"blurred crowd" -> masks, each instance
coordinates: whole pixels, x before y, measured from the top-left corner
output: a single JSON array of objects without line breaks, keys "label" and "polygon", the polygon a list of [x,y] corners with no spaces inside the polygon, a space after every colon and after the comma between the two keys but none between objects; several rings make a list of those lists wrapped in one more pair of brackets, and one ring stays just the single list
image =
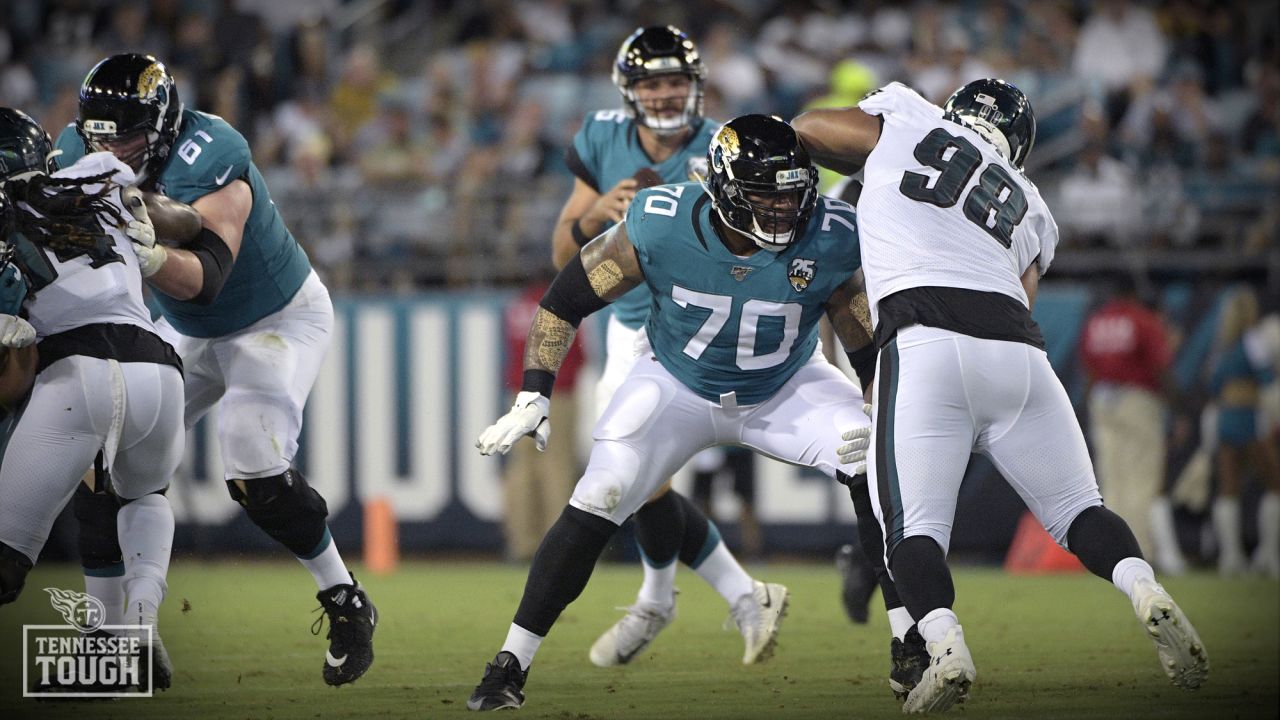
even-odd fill
[{"label": "blurred crowd", "polygon": [[31,111],[54,134],[75,117],[77,85],[97,59],[122,51],[150,52],[170,64],[187,106],[223,116],[248,138],[275,200],[331,287],[398,290],[435,286],[484,286],[521,280],[548,262],[551,227],[572,182],[561,158],[586,111],[621,106],[608,74],[618,43],[638,25],[674,23],[695,37],[709,68],[707,115],[722,120],[750,110],[790,117],[815,104],[854,104],[867,90],[897,79],[939,103],[969,79],[996,75],[1023,87],[1035,105],[1041,132],[1027,169],[1052,204],[1068,247],[1169,250],[1207,248],[1246,255],[1276,247],[1280,213],[1280,13],[1264,2],[1077,0],[910,2],[811,0],[507,0],[437,1],[243,0],[0,0],[0,103]]}]

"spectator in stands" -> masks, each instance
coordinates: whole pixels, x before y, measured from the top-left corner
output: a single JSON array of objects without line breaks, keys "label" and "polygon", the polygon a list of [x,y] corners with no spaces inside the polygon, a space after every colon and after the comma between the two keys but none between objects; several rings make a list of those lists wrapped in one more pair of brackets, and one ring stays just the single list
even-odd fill
[{"label": "spectator in stands", "polygon": [[934,103],[941,104],[958,88],[973,80],[998,76],[997,72],[978,55],[972,52],[972,44],[964,30],[958,27],[948,27],[942,33],[942,51],[934,60],[915,73],[912,79],[912,85],[922,96]]},{"label": "spectator in stands", "polygon": [[1078,77],[1085,82],[1095,84],[1106,99],[1109,116],[1112,122],[1122,116],[1131,99],[1145,95],[1164,68],[1168,49],[1167,41],[1150,9],[1124,0],[1100,0],[1082,25],[1075,48],[1073,65]]},{"label": "spectator in stands", "polygon": [[[555,393],[558,407],[552,410],[551,421],[556,429],[556,440],[549,442],[544,452],[537,451],[533,442],[516,443],[509,455],[504,470],[504,531],[507,559],[523,563],[531,560],[547,530],[553,525],[570,498],[580,471],[576,450],[577,426],[577,382],[584,359],[582,333],[578,334],[556,378]],[[548,272],[543,272],[540,278],[528,286],[506,309],[504,319],[506,346],[506,380],[509,391],[518,392],[523,382],[523,361],[526,337],[540,301],[549,284]]]},{"label": "spectator in stands", "polygon": [[379,98],[395,89],[396,81],[391,75],[383,72],[376,48],[366,44],[360,44],[353,47],[347,55],[342,75],[329,98],[329,109],[335,152],[345,158],[349,156],[350,145],[357,131],[373,118],[376,112]]},{"label": "spectator in stands", "polygon": [[1088,317],[1080,344],[1081,360],[1086,373],[1089,417],[1096,472],[1105,503],[1128,523],[1143,550],[1161,572],[1176,575],[1186,570],[1177,541],[1170,504],[1164,494],[1166,470],[1166,417],[1174,386],[1169,371],[1173,355],[1169,335],[1162,318],[1139,299],[1135,278],[1125,271],[1117,275],[1115,296]]},{"label": "spectator in stands", "polygon": [[1063,234],[1075,243],[1090,246],[1130,245],[1136,241],[1135,233],[1140,230],[1141,190],[1128,165],[1106,153],[1103,140],[1091,140],[1080,154],[1075,167],[1060,185],[1058,210]]},{"label": "spectator in stands", "polygon": [[393,93],[380,99],[378,115],[356,135],[359,139],[353,151],[362,176],[368,183],[379,186],[418,185],[435,179],[431,171],[429,149],[425,140],[415,129],[409,100]]},{"label": "spectator in stands", "polygon": [[[1248,332],[1259,324],[1258,298],[1252,287],[1240,286],[1229,291],[1223,303],[1210,384],[1218,409],[1216,464],[1218,475],[1218,495],[1213,504],[1212,517],[1219,548],[1218,569],[1222,575],[1235,575],[1250,569],[1280,579],[1280,452],[1270,438],[1261,436],[1257,421],[1262,388],[1275,380],[1275,360],[1265,356],[1257,345],[1246,340]],[[1259,505],[1258,530],[1259,542],[1248,569],[1243,546],[1240,499],[1246,466],[1251,466],[1255,477],[1265,488]]]}]

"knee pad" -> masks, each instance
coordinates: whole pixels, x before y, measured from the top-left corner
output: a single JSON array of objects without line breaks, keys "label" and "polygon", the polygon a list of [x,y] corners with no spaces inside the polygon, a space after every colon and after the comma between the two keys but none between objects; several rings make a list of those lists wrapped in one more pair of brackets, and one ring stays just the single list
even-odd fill
[{"label": "knee pad", "polygon": [[25,584],[25,580],[33,565],[32,561],[20,552],[11,548],[4,543],[0,541],[0,606],[13,602],[18,598]]},{"label": "knee pad", "polygon": [[105,491],[104,483],[98,482],[99,491],[94,492],[82,483],[76,489],[73,501],[73,511],[79,526],[79,548],[82,566],[89,571],[118,571],[123,574],[123,558],[117,530],[117,516],[119,505],[116,497]]},{"label": "knee pad", "polygon": [[319,547],[327,537],[327,504],[321,495],[309,486],[304,476],[294,468],[281,474],[265,478],[227,480],[227,486],[231,497],[244,508],[250,519],[271,537],[279,542],[299,557],[312,557],[324,548]]}]

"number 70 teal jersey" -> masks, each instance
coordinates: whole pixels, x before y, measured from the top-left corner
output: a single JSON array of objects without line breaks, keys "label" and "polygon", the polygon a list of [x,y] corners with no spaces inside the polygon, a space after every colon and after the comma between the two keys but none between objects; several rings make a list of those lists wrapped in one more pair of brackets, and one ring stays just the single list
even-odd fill
[{"label": "number 70 teal jersey", "polygon": [[626,234],[636,248],[652,299],[645,330],[656,357],[668,371],[701,397],[718,402],[722,394],[735,392],[737,404],[755,404],[767,400],[811,358],[818,340],[817,327],[831,293],[850,278],[860,267],[855,211],[847,202],[821,197],[801,237],[783,252],[759,251],[746,258],[733,255],[719,239],[712,225],[713,204],[698,183],[684,183],[651,188],[638,193],[629,207],[625,221]]}]

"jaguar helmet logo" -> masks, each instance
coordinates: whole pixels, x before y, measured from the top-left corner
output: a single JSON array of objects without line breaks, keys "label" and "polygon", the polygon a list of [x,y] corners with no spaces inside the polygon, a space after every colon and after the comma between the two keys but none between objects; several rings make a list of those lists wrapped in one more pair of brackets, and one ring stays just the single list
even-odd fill
[{"label": "jaguar helmet logo", "polygon": [[726,125],[719,130],[712,141],[710,154],[716,170],[723,170],[726,165],[736,160],[741,153],[740,140],[735,130]]},{"label": "jaguar helmet logo", "polygon": [[164,78],[164,71],[159,63],[153,63],[140,73],[137,84],[137,92],[140,97],[145,98],[149,98],[153,97]]}]

